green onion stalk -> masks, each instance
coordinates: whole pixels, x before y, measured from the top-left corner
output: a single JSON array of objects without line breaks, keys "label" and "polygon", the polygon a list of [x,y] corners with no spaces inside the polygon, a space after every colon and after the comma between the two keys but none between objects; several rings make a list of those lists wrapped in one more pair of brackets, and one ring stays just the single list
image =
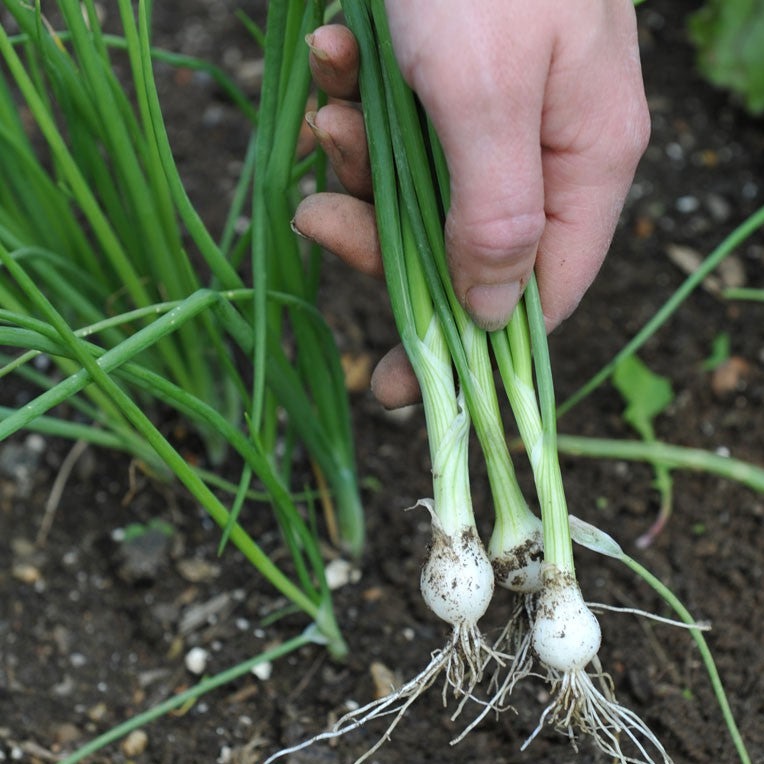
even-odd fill
[{"label": "green onion stalk", "polygon": [[[562,730],[573,740],[577,733],[590,735],[598,747],[617,762],[672,762],[658,738],[636,714],[618,703],[614,697],[612,680],[604,673],[597,655],[601,639],[600,627],[590,607],[584,601],[577,582],[573,558],[572,541],[625,564],[645,581],[675,610],[697,644],[740,761],[746,764],[751,761],[734,719],[714,661],[699,625],[669,588],[624,551],[608,534],[568,513],[558,456],[557,415],[545,324],[536,280],[532,277],[523,299],[506,329],[491,336],[499,370],[533,468],[541,508],[544,536],[543,586],[531,605],[533,651],[545,667],[553,698],[542,713],[539,724],[522,748],[530,743],[546,723]],[[623,748],[625,742],[642,758],[632,758]],[[591,663],[597,687],[585,669]],[[538,398],[532,393],[534,369]],[[746,471],[744,476],[753,482],[755,476]]]},{"label": "green onion stalk", "polygon": [[[349,508],[347,523],[340,523],[349,547],[359,554],[363,528],[352,454],[346,395],[331,334],[307,292],[275,296],[265,281],[256,283],[257,299],[286,304],[311,330],[321,361],[314,364],[335,386],[321,398],[335,417],[329,425],[316,414],[318,394],[309,391],[285,353],[278,331],[254,321],[254,290],[245,290],[227,247],[217,245],[189,199],[172,156],[153,73],[148,0],[118,2],[135,99],[131,101],[114,72],[92,0],[59,3],[66,33],[62,38],[44,22],[39,4],[5,0],[4,8],[14,15],[22,32],[13,39],[0,27],[0,165],[4,181],[0,187],[0,345],[23,350],[15,359],[0,353],[0,377],[15,372],[42,392],[23,408],[0,408],[0,440],[25,426],[121,449],[133,455],[153,475],[177,477],[223,529],[223,540],[229,538],[278,590],[317,623],[335,657],[347,652],[335,619],[315,527],[302,517],[271,443],[257,427],[247,433],[242,425],[244,408],[253,420],[257,404],[233,362],[233,345],[253,360],[262,329],[266,340],[265,355],[255,373],[262,374],[318,464],[339,503]],[[170,406],[209,438],[209,459],[214,467],[225,454],[242,458],[241,476],[230,512],[210,488],[215,478],[185,462],[145,415],[157,404]],[[267,557],[236,519],[239,509],[256,481],[266,491],[294,565],[296,583]],[[48,149],[50,161],[42,163],[17,112],[23,98]],[[185,249],[189,239],[208,267],[216,289],[204,289]],[[94,424],[89,428],[57,419],[47,413],[64,400]],[[39,352],[47,353],[60,374],[44,376],[29,366]],[[319,23],[319,5],[311,3],[310,14],[300,9],[299,23]],[[287,242],[293,243],[288,213],[281,216]],[[301,67],[308,92],[307,53]],[[284,149],[293,162],[295,141]],[[302,111],[304,103],[291,104],[292,111]],[[291,37],[302,40],[300,24]]]},{"label": "green onion stalk", "polygon": [[[208,284],[215,290],[241,290],[246,285],[238,269],[248,249],[253,252],[254,297],[234,307],[250,324],[256,338],[251,358],[254,383],[249,390],[220,324],[209,310],[144,349],[143,363],[224,413],[231,422],[247,418],[255,435],[275,457],[277,439],[288,446],[278,463],[288,485],[295,443],[302,442],[329,490],[323,492],[326,506],[336,507],[337,542],[355,556],[362,554],[364,532],[346,390],[337,348],[327,324],[315,308],[318,254],[313,250],[306,259],[288,226],[301,172],[314,171],[320,184],[324,163],[316,151],[299,164],[294,151],[311,82],[303,36],[323,20],[324,3],[270,2],[267,35],[250,24],[255,39],[263,44],[266,65],[259,113],[229,82],[226,88],[247,121],[260,123],[253,135],[219,244],[191,202],[179,173],[165,125],[154,75],[154,59],[201,69],[204,63],[160,53],[150,46],[150,1],[117,0],[122,37],[104,36],[93,0],[76,3],[59,0],[60,30],[45,23],[39,3],[5,0],[3,6],[17,22],[20,32],[12,37],[0,28],[0,174],[0,243],[23,261],[42,291],[75,328],[101,324],[98,334],[102,346],[112,348],[154,320],[153,306],[166,302],[180,302]],[[114,403],[95,385],[82,392],[101,427],[112,432],[156,474],[168,474],[165,466],[139,438],[122,436],[131,427]],[[0,268],[0,304],[18,314],[34,315],[31,301]],[[219,431],[194,423],[203,438],[209,462],[216,468],[230,452]],[[46,146],[51,161],[44,161],[20,117],[18,105],[22,98]],[[110,52],[115,46],[126,51],[132,98],[115,73]],[[287,358],[283,343],[287,313],[298,349],[294,360]],[[241,236],[235,230],[250,194],[253,198],[253,222]],[[53,365],[67,376],[79,368],[68,358],[53,357]],[[120,324],[103,325],[104,316],[132,314],[133,320]],[[141,404],[149,411],[157,402],[150,392],[141,392]],[[222,84],[228,81],[213,69],[210,73]],[[242,491],[253,476],[242,474]],[[16,373],[32,378],[20,364]]]},{"label": "green onion stalk", "polygon": [[[305,256],[290,226],[297,200],[294,176],[296,146],[310,88],[310,74],[305,36],[323,21],[324,2],[295,3],[288,0],[275,0],[268,5],[268,19],[265,40],[265,66],[255,147],[256,171],[253,184],[251,260],[254,283],[252,323],[255,336],[250,427],[274,449],[279,406],[288,412],[290,430],[306,445],[315,469],[327,482],[337,509],[335,541],[356,558],[362,554],[364,543],[364,524],[353,445],[348,397],[337,348],[323,317],[314,308],[317,296],[320,253],[315,246]],[[282,343],[288,325],[296,347],[293,373],[288,369]],[[283,396],[287,381],[297,393],[302,386],[301,401],[309,397],[310,407],[293,405],[298,396]],[[318,185],[325,181],[324,160],[312,155]],[[290,300],[274,300],[274,293],[291,296]],[[273,359],[278,358],[279,375],[274,374]]]},{"label": "green onion stalk", "polygon": [[[71,321],[92,324],[106,313],[146,306],[163,299],[182,299],[201,285],[190,265],[169,197],[168,179],[159,162],[146,108],[145,89],[137,68],[137,41],[128,26],[124,27],[138,106],[134,109],[116,76],[103,43],[93,4],[59,3],[68,46],[44,22],[38,5],[8,1],[4,5],[23,31],[15,43],[0,29],[0,53],[13,84],[0,84],[0,115],[4,190],[0,195],[0,240],[14,252],[27,247],[27,258],[36,273],[36,279]],[[202,315],[199,320],[146,352],[155,368],[194,393],[233,413],[236,407],[210,369],[224,354],[218,330]],[[19,98],[23,99],[50,153],[50,162],[42,162],[16,114]],[[224,448],[215,433],[203,433],[212,460],[222,459]],[[5,289],[22,310],[31,310],[27,297],[6,283]],[[112,328],[104,333],[104,341],[113,346],[127,335]],[[200,352],[199,333],[206,337],[210,356]],[[102,395],[93,403],[109,411]],[[39,226],[41,215],[48,224]]]},{"label": "green onion stalk", "polygon": [[[495,518],[494,530],[488,549],[496,574],[497,583],[518,592],[534,591],[538,586],[541,555],[541,523],[527,505],[518,483],[507,444],[496,392],[487,336],[469,317],[454,293],[448,272],[443,232],[444,214],[450,199],[447,165],[439,141],[398,70],[382,1],[372,0],[370,4],[376,33],[376,48],[369,50],[369,58],[378,53],[385,87],[389,122],[401,196],[411,216],[413,234],[434,306],[443,323],[446,339],[472,421],[482,449],[492,495]],[[370,138],[379,123],[368,118],[367,128]],[[368,96],[364,94],[364,108],[366,112]],[[372,156],[372,168],[377,165]]]},{"label": "green onion stalk", "polygon": [[[548,672],[553,697],[529,743],[545,723],[564,727],[572,735],[578,732],[590,733],[603,752],[625,761],[616,729],[620,729],[648,763],[652,761],[642,740],[648,741],[664,763],[670,761],[660,742],[638,717],[615,702],[605,682],[600,692],[584,668],[597,660],[601,637],[599,623],[582,598],[576,577],[565,496],[556,444],[556,414],[545,328],[536,281],[532,278],[516,321],[505,330],[506,342],[494,342],[505,362],[503,380],[531,458],[541,511],[541,527],[521,495],[506,445],[493,379],[486,337],[465,314],[450,286],[443,240],[443,211],[448,207],[448,183],[443,156],[432,129],[423,135],[423,117],[397,68],[382,0],[369,0],[372,32],[359,3],[346,6],[347,22],[358,38],[361,52],[360,84],[370,150],[378,229],[388,287],[399,332],[421,386],[436,481],[442,478],[437,468],[443,454],[439,453],[440,432],[427,360],[411,333],[416,326],[416,339],[422,342],[430,304],[438,317],[450,358],[447,365],[455,367],[462,396],[482,446],[493,494],[496,522],[490,545],[495,560],[511,560],[514,567],[521,549],[534,565],[517,576],[507,575],[502,582],[534,596],[526,606],[530,620],[530,638],[525,640],[520,664],[517,653],[510,658],[510,679],[485,707],[498,707],[519,677],[527,675],[530,658],[529,644]],[[437,485],[434,481],[436,517],[449,516],[449,510],[437,505]],[[426,304],[425,317],[420,317],[407,301]],[[385,96],[384,104],[379,101],[380,80]],[[534,370],[538,387],[538,400],[533,381]],[[371,74],[381,64],[381,75]],[[422,277],[426,288],[418,292]],[[420,269],[411,268],[414,257]]]},{"label": "green onion stalk", "polygon": [[[448,682],[465,697],[481,677],[487,647],[476,625],[489,603],[493,592],[493,571],[477,532],[471,500],[467,459],[470,417],[465,403],[466,393],[464,384],[458,392],[454,378],[452,346],[460,344],[453,317],[448,310],[437,310],[443,296],[432,290],[434,280],[422,260],[418,208],[410,204],[410,175],[399,140],[388,67],[383,66],[390,36],[375,38],[374,23],[385,23],[383,6],[352,3],[345,6],[348,23],[358,39],[361,52],[360,84],[368,137],[380,244],[389,293],[398,330],[421,387],[433,473],[433,499],[419,502],[429,509],[433,522],[433,544],[421,576],[423,597],[435,613],[453,626],[453,637],[442,656]],[[426,670],[422,683],[431,682],[431,673]]]},{"label": "green onion stalk", "polygon": [[[443,232],[444,212],[449,206],[448,170],[440,143],[397,68],[382,2],[371,0],[371,6],[377,33],[377,44],[383,72],[391,138],[400,194],[410,215],[417,252],[435,310],[441,320],[453,365],[456,369],[463,396],[481,446],[492,495],[495,521],[488,548],[496,583],[520,595],[508,623],[493,646],[493,656],[504,655],[500,662],[508,664],[504,679],[497,684],[498,689],[475,720],[456,740],[460,739],[493,708],[505,707],[505,701],[515,684],[530,673],[532,665],[527,599],[540,589],[543,554],[542,523],[528,507],[518,483],[508,448],[499,406],[487,336],[469,317],[455,296],[447,268]],[[367,130],[370,135],[380,120],[368,118]],[[386,223],[377,210],[381,238]],[[364,93],[364,109],[370,108]],[[377,166],[372,153],[372,169]]]},{"label": "green onion stalk", "polygon": [[[573,740],[579,734],[590,735],[599,749],[618,762],[634,761],[667,763],[671,760],[657,737],[638,716],[615,700],[610,679],[603,672],[598,656],[601,640],[600,623],[583,598],[576,576],[568,511],[557,449],[556,408],[545,324],[536,279],[531,277],[519,309],[506,329],[492,337],[499,369],[532,465],[541,510],[544,552],[541,587],[531,606],[531,640],[533,651],[545,669],[551,688],[551,700],[542,713],[538,725],[522,747],[526,748],[546,724],[562,730]],[[632,747],[642,757],[635,760],[623,746]],[[596,685],[586,669],[591,664]],[[532,393],[534,371],[537,395]]]}]

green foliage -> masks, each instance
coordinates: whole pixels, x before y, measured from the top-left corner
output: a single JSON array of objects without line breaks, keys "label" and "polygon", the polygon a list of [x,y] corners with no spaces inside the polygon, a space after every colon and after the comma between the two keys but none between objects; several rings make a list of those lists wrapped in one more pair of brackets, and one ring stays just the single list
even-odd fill
[{"label": "green foliage", "polygon": [[[129,452],[148,473],[179,481],[224,531],[224,535],[273,586],[313,621],[329,651],[339,657],[346,649],[335,620],[311,506],[298,506],[291,473],[295,445],[302,443],[329,488],[320,495],[336,503],[342,543],[358,554],[364,539],[344,379],[331,331],[315,306],[318,275],[316,251],[303,269],[303,253],[289,227],[301,175],[321,165],[314,154],[295,171],[297,137],[311,82],[303,36],[322,21],[322,3],[270,2],[263,91],[272,94],[270,109],[253,134],[219,244],[189,199],[174,160],[154,79],[154,60],[205,69],[204,63],[158,51],[150,46],[150,0],[117,0],[122,36],[104,36],[92,0],[57,2],[55,27],[27,0],[0,0],[15,22],[0,27],[0,378],[18,374],[33,395],[21,408],[0,407],[0,441],[25,427]],[[292,563],[285,573],[236,519],[252,511],[251,500],[268,501]],[[206,466],[238,468],[240,476],[233,485],[187,461],[156,423],[169,415],[201,433],[206,449]],[[256,114],[235,85],[213,67],[214,76],[251,123]],[[260,225],[237,230],[248,201]],[[253,253],[254,285],[240,268],[248,250]],[[38,371],[32,363],[41,352],[50,358],[49,371]],[[283,334],[288,329],[297,351],[288,354]],[[225,505],[223,491],[236,493],[231,506]],[[112,56],[122,62],[119,78]],[[74,410],[80,422],[65,419]]]},{"label": "green foliage", "polygon": [[623,414],[625,420],[646,440],[653,440],[655,435],[652,423],[655,417],[664,411],[675,397],[669,380],[654,373],[636,356],[628,356],[617,364],[613,377],[613,382],[627,404]]},{"label": "green foliage", "polygon": [[690,35],[697,47],[698,66],[705,77],[715,85],[729,89],[739,97],[747,110],[756,115],[764,113],[764,4],[759,0],[707,0],[705,5],[689,19]]},{"label": "green foliage", "polygon": [[721,332],[713,338],[710,355],[703,363],[703,369],[707,371],[711,371],[717,368],[727,361],[730,357],[730,352],[731,342],[729,333],[725,332]]},{"label": "green foliage", "polygon": [[[624,399],[627,405],[623,413],[624,420],[634,428],[646,443],[652,444],[656,442],[653,420],[668,407],[675,397],[669,379],[653,373],[635,354],[621,359],[615,367],[613,375],[613,383]],[[665,462],[653,461],[654,476],[654,485],[660,494],[661,504],[658,516],[652,527],[637,540],[639,546],[648,546],[664,526],[672,511],[672,500],[673,482],[669,467]]]},{"label": "green foliage", "polygon": [[136,522],[127,524],[124,529],[124,535],[122,541],[126,542],[134,540],[152,531],[159,533],[169,538],[173,535],[175,531],[173,526],[169,523],[159,518],[153,518],[147,524]]}]

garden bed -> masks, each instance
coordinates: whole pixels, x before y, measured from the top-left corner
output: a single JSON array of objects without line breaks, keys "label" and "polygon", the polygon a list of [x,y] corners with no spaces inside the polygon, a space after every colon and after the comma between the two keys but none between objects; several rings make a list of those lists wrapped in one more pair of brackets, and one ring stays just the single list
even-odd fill
[{"label": "garden bed", "polygon": [[[79,457],[63,492],[43,546],[34,543],[44,525],[46,502],[72,444],[21,433],[0,448],[0,559],[8,561],[0,571],[0,760],[22,752],[24,761],[48,761],[197,681],[183,661],[193,645],[209,651],[206,673],[216,673],[298,633],[307,625],[304,617],[281,612],[285,605],[232,548],[217,559],[218,532],[182,490],[154,482],[118,455],[90,448]],[[353,415],[368,527],[367,551],[356,572],[336,594],[336,613],[351,651],[347,664],[334,664],[320,646],[307,647],[273,664],[272,672],[239,680],[144,728],[148,738],[132,750],[113,744],[92,761],[195,762],[257,762],[275,750],[319,731],[354,703],[370,701],[383,667],[402,680],[417,673],[446,634],[418,595],[418,571],[430,533],[426,514],[402,511],[431,489],[422,412],[385,413],[365,390],[353,394]],[[559,400],[571,394],[616,353],[681,284],[685,274],[668,253],[677,244],[704,255],[764,201],[764,130],[696,77],[683,29],[685,12],[697,4],[652,0],[640,10],[645,75],[654,131],[606,266],[579,309],[550,339]],[[708,638],[753,762],[764,761],[764,497],[734,483],[701,473],[675,472],[674,515],[654,545],[642,551],[633,542],[653,521],[658,502],[650,468],[634,462],[563,458],[563,470],[571,511],[605,529],[668,584],[697,617],[714,625]],[[652,370],[671,379],[676,401],[655,423],[659,440],[724,453],[764,466],[764,305],[726,301],[700,288],[639,354]],[[686,632],[622,614],[603,614],[603,663],[611,670],[621,702],[641,714],[679,764],[735,761],[735,755],[694,643]],[[560,736],[545,731],[524,754],[518,749],[535,727],[545,698],[543,683],[530,681],[517,689],[516,712],[486,720],[457,748],[448,743],[462,728],[441,705],[437,688],[411,709],[375,762],[606,762],[584,743],[577,757]],[[193,201],[212,228],[221,224],[248,136],[245,122],[204,77],[160,66],[162,98],[180,168]],[[235,1],[156,4],[156,44],[218,61],[256,98],[258,70],[250,39],[232,16]],[[343,352],[357,361],[376,360],[396,340],[382,286],[327,259],[322,305]],[[652,592],[616,562],[583,552],[578,568],[587,599],[668,614]],[[560,420],[560,433],[630,439],[619,394],[607,383]],[[330,745],[322,744],[289,757],[290,763],[352,762],[383,732],[380,722]],[[764,287],[764,239],[760,234],[734,254],[747,286]],[[159,519],[173,528],[171,537],[156,529],[132,555],[117,531],[137,521],[147,526]],[[729,334],[732,356],[726,377],[704,368],[718,334]],[[479,522],[490,522],[487,483],[477,467],[473,494]],[[278,554],[279,541],[264,510],[259,536],[265,549]],[[512,607],[498,597],[483,625],[498,629]],[[190,459],[199,456],[194,439],[168,423],[167,428]],[[3,386],[0,395],[5,406],[24,403],[25,390]],[[529,486],[530,473],[518,458],[521,479]]]}]

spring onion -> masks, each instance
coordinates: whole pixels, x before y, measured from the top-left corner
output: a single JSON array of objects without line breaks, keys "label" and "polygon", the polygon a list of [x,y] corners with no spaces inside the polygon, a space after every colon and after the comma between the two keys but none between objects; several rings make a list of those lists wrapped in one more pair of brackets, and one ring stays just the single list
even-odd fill
[{"label": "spring onion", "polygon": [[[537,490],[541,505],[544,541],[543,585],[535,598],[535,607],[531,619],[531,639],[533,650],[544,668],[551,687],[551,700],[542,713],[537,727],[523,745],[524,750],[547,723],[561,730],[574,742],[578,733],[589,736],[600,750],[618,762],[638,761],[656,764],[643,742],[647,742],[657,751],[660,762],[670,764],[671,760],[660,741],[637,715],[615,700],[610,677],[603,672],[598,656],[601,643],[601,632],[598,620],[585,601],[576,578],[568,513],[556,445],[556,411],[545,327],[536,280],[532,278],[523,299],[528,315],[528,335],[533,355],[538,393],[541,428],[540,443],[536,432],[530,443],[538,443],[538,454],[532,455]],[[623,751],[621,735],[640,753],[641,759],[635,759]],[[586,671],[589,665],[595,669],[592,676]],[[516,341],[510,348],[519,347]]]}]

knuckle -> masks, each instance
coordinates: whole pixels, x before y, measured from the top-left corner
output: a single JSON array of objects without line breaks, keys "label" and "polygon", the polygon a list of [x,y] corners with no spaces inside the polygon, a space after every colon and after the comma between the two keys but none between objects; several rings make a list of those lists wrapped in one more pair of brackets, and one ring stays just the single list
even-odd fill
[{"label": "knuckle", "polygon": [[479,219],[461,221],[457,218],[452,219],[450,228],[447,232],[453,240],[458,242],[458,249],[482,266],[492,267],[511,266],[527,256],[529,249],[534,251],[543,232],[546,222],[543,209],[536,212],[512,215],[500,215]]},{"label": "knuckle", "polygon": [[634,120],[633,133],[633,146],[636,154],[641,157],[647,148],[650,140],[652,128],[651,117],[646,99],[643,95]]}]

